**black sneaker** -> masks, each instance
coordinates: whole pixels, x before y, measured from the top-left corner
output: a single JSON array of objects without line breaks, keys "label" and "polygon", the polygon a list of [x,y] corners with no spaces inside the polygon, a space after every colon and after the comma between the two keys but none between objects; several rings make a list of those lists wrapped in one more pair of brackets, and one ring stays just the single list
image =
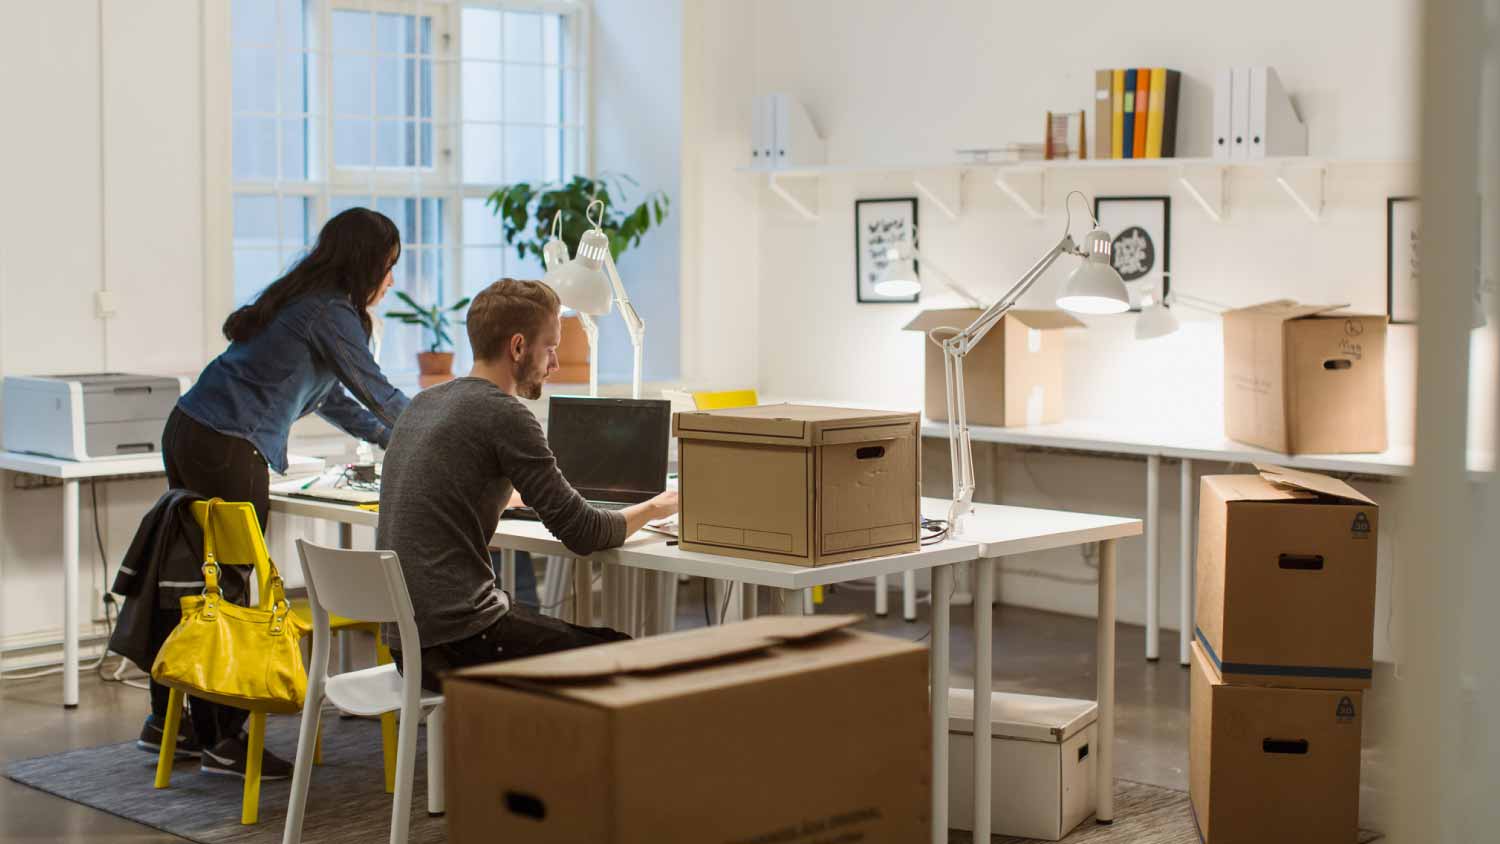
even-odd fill
[{"label": "black sneaker", "polygon": [[[201,749],[189,718],[184,715],[179,722],[178,736],[176,740],[174,758],[195,758],[200,756]],[[148,715],[136,744],[137,748],[159,756],[164,729],[164,722],[159,720],[153,715]]]},{"label": "black sneaker", "polygon": [[[201,772],[206,774],[238,777],[244,779],[246,772],[246,760],[248,753],[248,741],[243,733],[240,737],[221,740],[211,749],[203,749],[201,759]],[[263,749],[261,767],[261,777],[263,781],[290,779],[293,768],[292,764]]]}]

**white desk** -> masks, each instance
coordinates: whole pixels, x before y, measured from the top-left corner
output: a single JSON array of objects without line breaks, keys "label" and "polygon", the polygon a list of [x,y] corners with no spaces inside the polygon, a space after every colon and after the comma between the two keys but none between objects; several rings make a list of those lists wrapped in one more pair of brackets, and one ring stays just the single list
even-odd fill
[{"label": "white desk", "polygon": [[[76,708],[79,700],[79,637],[78,630],[80,481],[135,475],[163,474],[165,470],[161,454],[105,458],[87,461],[74,461],[16,452],[0,451],[0,469],[61,479],[63,483],[63,674],[63,706],[68,709]],[[310,468],[315,461],[293,457],[290,461],[299,468]]]},{"label": "white desk", "polygon": [[[1188,666],[1190,636],[1193,620],[1193,541],[1195,497],[1192,460],[1205,460],[1232,463],[1269,463],[1312,471],[1361,474],[1397,478],[1409,476],[1413,463],[1411,446],[1398,446],[1377,454],[1282,454],[1231,441],[1218,433],[1160,428],[1143,429],[1099,420],[1071,420],[1056,424],[1015,427],[970,426],[972,441],[1146,457],[1147,467],[1147,506],[1145,516],[1146,563],[1146,659],[1155,660],[1159,658],[1160,463],[1163,458],[1180,460],[1180,495],[1182,503],[1179,543],[1179,575],[1182,586],[1179,595],[1179,663]],[[948,438],[947,422],[923,421],[922,436]],[[1488,469],[1491,456],[1477,453],[1470,458],[1475,472]]]},{"label": "white desk", "polygon": [[[933,843],[944,844],[948,839],[948,697],[950,666],[950,599],[954,564],[975,562],[979,577],[974,607],[983,609],[993,603],[994,561],[1005,556],[1095,542],[1101,542],[1097,668],[1100,734],[1097,767],[1098,821],[1113,821],[1112,754],[1114,707],[1115,540],[1141,534],[1141,520],[995,505],[979,504],[968,520],[963,537],[927,546],[915,552],[816,567],[804,567],[685,551],[660,535],[638,532],[622,546],[593,555],[603,564],[780,588],[787,613],[802,613],[801,591],[806,588],[928,568],[933,569],[933,621],[930,694],[933,759]],[[988,703],[993,684],[993,614],[979,610],[976,614],[975,738],[975,840],[987,840],[990,824],[991,741]],[[566,556],[572,554],[537,521],[501,520],[491,544],[507,549]],[[272,512],[330,520],[344,524],[375,525],[378,515],[349,506],[284,496],[272,496]],[[923,499],[923,511],[934,516],[947,513],[947,500]],[[746,616],[755,615],[754,602],[746,597]],[[587,574],[574,581],[588,586]]]}]

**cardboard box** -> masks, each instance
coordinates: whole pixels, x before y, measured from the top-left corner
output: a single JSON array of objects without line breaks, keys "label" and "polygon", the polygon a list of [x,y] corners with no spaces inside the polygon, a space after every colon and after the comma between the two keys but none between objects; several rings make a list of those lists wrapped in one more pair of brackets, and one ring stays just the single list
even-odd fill
[{"label": "cardboard box", "polygon": [[[966,409],[970,425],[1019,426],[1061,422],[1064,416],[1063,389],[1065,360],[1064,329],[1083,327],[1083,323],[1065,312],[1054,310],[1011,310],[964,359]],[[935,343],[924,342],[925,417],[934,421],[947,421],[946,380],[943,352]],[[942,326],[962,330],[983,312],[977,308],[925,310],[905,326],[905,330],[926,332]]]},{"label": "cardboard box", "polygon": [[859,841],[907,844],[930,836],[931,772],[927,648],[907,641],[844,629],[859,616],[773,617],[490,665],[451,674],[446,683],[447,825],[452,842],[636,844]]},{"label": "cardboard box", "polygon": [[[1094,701],[994,692],[991,701],[992,744],[991,805],[992,834],[1058,841],[1095,812],[1097,805],[1095,766],[1097,738],[1097,705]],[[951,689],[949,697],[949,825],[954,828],[972,831],[974,758],[973,689]]]},{"label": "cardboard box", "polygon": [[1308,472],[1258,465],[1259,475],[1207,476],[1202,479],[1196,586],[1196,637],[1219,672],[1231,683],[1338,689],[1367,688],[1371,685],[1379,513],[1378,505],[1342,481]]},{"label": "cardboard box", "polygon": [[682,549],[807,566],[813,566],[918,550],[919,546],[920,470],[917,414],[784,404],[675,414],[672,433],[679,438],[679,471],[681,492],[680,535]]},{"label": "cardboard box", "polygon": [[1193,642],[1190,702],[1190,788],[1192,808],[1201,837],[1208,844],[1351,844],[1358,840],[1362,698],[1361,691],[1291,689],[1230,685],[1214,671],[1202,647]]},{"label": "cardboard box", "polygon": [[1385,367],[1386,317],[1328,313],[1341,305],[1300,305],[1287,299],[1227,312],[1223,315],[1225,412],[1226,434],[1231,439],[1283,453],[1344,453],[1381,452],[1387,450]]}]

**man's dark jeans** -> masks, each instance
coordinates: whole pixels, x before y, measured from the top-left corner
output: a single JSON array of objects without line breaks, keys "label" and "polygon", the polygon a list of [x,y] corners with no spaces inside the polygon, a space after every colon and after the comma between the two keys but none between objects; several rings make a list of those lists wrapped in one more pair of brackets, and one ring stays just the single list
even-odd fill
[{"label": "man's dark jeans", "polygon": [[[525,607],[513,604],[509,611],[487,630],[466,639],[422,649],[422,686],[429,691],[441,692],[441,675],[450,671],[466,667],[522,658],[629,639],[627,635],[609,628],[580,626],[542,615]],[[392,649],[392,657],[399,670],[403,668],[402,652]]]}]

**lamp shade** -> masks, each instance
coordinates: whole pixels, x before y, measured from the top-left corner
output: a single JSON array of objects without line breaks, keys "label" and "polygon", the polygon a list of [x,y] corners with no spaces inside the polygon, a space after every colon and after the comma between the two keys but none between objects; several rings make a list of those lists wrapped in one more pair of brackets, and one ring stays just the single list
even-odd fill
[{"label": "lamp shade", "polygon": [[893,297],[908,297],[921,292],[922,284],[917,274],[914,259],[893,248],[889,254],[887,264],[874,286],[875,293],[882,296]]},{"label": "lamp shade", "polygon": [[1058,307],[1072,312],[1086,314],[1112,314],[1126,312],[1130,307],[1129,293],[1122,279],[1111,263],[1112,241],[1106,232],[1096,229],[1085,237],[1084,244],[1085,260],[1070,276],[1057,300]]},{"label": "lamp shade", "polygon": [[1178,320],[1168,307],[1158,301],[1143,309],[1136,323],[1135,330],[1135,337],[1139,340],[1151,339],[1171,334],[1177,331],[1179,327]]},{"label": "lamp shade", "polygon": [[563,305],[581,313],[598,316],[609,313],[613,297],[611,286],[602,264],[602,259],[608,256],[608,241],[605,235],[597,230],[589,230],[580,239],[576,258],[548,271],[542,280],[556,291]]}]

